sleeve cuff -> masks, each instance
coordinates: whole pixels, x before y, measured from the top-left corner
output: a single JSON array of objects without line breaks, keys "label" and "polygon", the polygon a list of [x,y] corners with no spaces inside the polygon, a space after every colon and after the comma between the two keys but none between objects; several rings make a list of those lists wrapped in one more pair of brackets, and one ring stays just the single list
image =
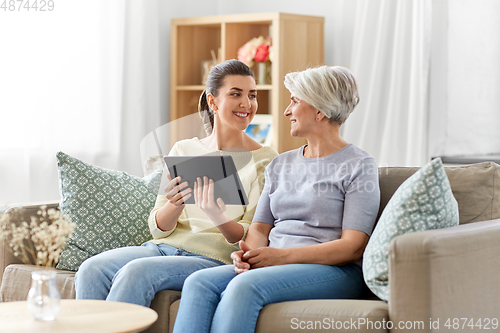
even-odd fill
[{"label": "sleeve cuff", "polygon": [[165,231],[162,230],[158,228],[157,222],[156,219],[156,211],[152,216],[151,222],[152,226],[151,231],[152,234],[154,239],[164,238],[168,236],[173,233],[176,228],[176,226],[174,226],[171,230]]},{"label": "sleeve cuff", "polygon": [[[245,240],[248,230],[249,227],[247,223],[243,224],[239,223],[243,226],[244,229],[244,233],[241,239],[241,240]],[[239,241],[232,243],[227,241],[227,239],[225,239],[227,243],[233,246],[238,248],[239,250]]]}]

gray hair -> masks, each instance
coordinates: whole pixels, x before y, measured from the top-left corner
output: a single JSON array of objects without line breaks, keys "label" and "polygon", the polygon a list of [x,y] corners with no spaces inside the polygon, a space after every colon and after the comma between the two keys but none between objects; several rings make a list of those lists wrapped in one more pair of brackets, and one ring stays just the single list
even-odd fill
[{"label": "gray hair", "polygon": [[286,88],[295,96],[311,105],[326,116],[333,123],[343,124],[359,102],[359,97],[355,77],[349,69],[339,66],[321,66],[314,68],[310,68],[300,72],[294,72],[286,74],[284,83]]}]

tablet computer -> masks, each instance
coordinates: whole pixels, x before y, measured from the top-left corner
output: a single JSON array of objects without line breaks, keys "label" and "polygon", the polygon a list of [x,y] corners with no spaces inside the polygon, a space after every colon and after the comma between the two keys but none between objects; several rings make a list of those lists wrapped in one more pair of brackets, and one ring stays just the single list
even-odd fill
[{"label": "tablet computer", "polygon": [[[164,156],[164,160],[166,164],[172,179],[178,176],[182,178],[181,182],[187,181],[189,187],[193,188],[194,184],[198,177],[202,178],[206,176],[214,181],[214,199],[221,198],[226,205],[248,205],[248,199],[243,187],[233,160],[231,156],[224,155],[222,156]],[[185,204],[194,204],[194,197],[192,196],[186,200]]]}]

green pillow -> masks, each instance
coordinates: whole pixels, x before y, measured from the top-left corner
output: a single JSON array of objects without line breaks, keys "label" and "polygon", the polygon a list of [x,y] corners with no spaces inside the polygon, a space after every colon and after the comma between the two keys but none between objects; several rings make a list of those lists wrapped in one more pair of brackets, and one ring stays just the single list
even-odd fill
[{"label": "green pillow", "polygon": [[61,213],[69,216],[73,222],[77,225],[61,255],[57,268],[67,270],[76,271],[85,259],[110,249],[134,245],[140,245],[152,238],[148,225],[148,218],[156,199],[161,179],[161,170],[154,172],[142,179],[122,172],[105,169],[88,164],[59,151],[56,156],[58,168],[61,196],[60,207]]},{"label": "green pillow", "polygon": [[363,256],[363,273],[366,284],[380,299],[388,301],[389,297],[389,289],[388,282],[389,272],[388,251],[390,241],[395,237],[407,233],[455,226],[459,224],[459,216],[458,205],[452,193],[449,182],[440,158],[436,158],[412,175],[396,190],[384,210],[371,236]]}]

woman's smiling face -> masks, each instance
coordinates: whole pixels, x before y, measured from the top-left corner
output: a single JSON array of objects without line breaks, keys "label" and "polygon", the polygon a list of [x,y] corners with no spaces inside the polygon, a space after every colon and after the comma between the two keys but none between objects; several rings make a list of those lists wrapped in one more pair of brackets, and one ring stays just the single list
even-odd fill
[{"label": "woman's smiling face", "polygon": [[318,113],[317,109],[312,106],[306,102],[292,95],[291,97],[291,101],[289,105],[284,112],[285,117],[290,117],[291,127],[290,134],[294,137],[306,137],[309,132],[317,129],[315,120]]},{"label": "woman's smiling face", "polygon": [[228,75],[224,81],[224,85],[220,88],[216,97],[209,98],[212,102],[211,107],[217,114],[215,118],[219,120],[223,128],[227,126],[244,131],[249,125],[258,109],[256,84],[254,78],[250,76],[232,75]]}]

